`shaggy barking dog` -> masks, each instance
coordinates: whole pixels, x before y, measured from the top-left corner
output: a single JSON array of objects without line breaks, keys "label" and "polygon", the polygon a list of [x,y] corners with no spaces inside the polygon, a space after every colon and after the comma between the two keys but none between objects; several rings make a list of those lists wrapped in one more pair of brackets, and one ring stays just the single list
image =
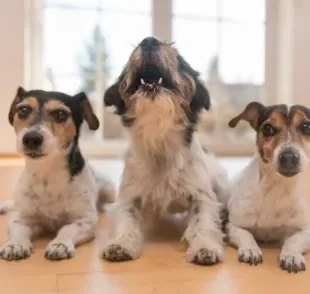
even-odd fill
[{"label": "shaggy barking dog", "polygon": [[257,154],[241,174],[237,177],[233,183],[232,195],[228,202],[229,218],[227,229],[230,243],[238,247],[239,261],[257,265],[263,261],[262,252],[256,241],[279,241],[283,243],[279,259],[281,268],[290,272],[304,271],[306,262],[303,254],[310,249],[310,178],[309,168],[310,148],[310,109],[297,105],[290,106],[278,105],[266,107],[259,103],[251,102],[242,113],[230,121],[230,127],[234,127],[242,120],[248,121],[257,133]]},{"label": "shaggy barking dog", "polygon": [[91,130],[96,130],[99,125],[98,119],[94,114],[86,95],[82,93],[72,96],[57,92],[47,92],[39,90],[26,91],[20,87],[9,111],[9,121],[14,127],[17,137],[17,150],[25,156],[26,163],[17,186],[14,202],[9,223],[9,240],[0,249],[0,258],[8,260],[22,259],[30,256],[32,249],[31,239],[44,231],[58,231],[56,238],[49,243],[45,253],[46,259],[62,259],[71,258],[75,252],[75,245],[85,242],[93,238],[98,217],[97,210],[103,202],[112,202],[114,197],[114,189],[110,183],[94,174],[87,165],[78,147],[78,143],[80,128],[84,118]]},{"label": "shaggy barking dog", "polygon": [[211,155],[204,152],[194,133],[199,113],[203,108],[208,110],[210,106],[209,94],[198,78],[198,73],[178,54],[177,50],[166,43],[160,41],[155,38],[150,37],[143,40],[132,53],[127,64],[116,83],[107,90],[104,99],[106,106],[116,106],[116,113],[121,116],[123,125],[128,129],[130,137],[130,146],[125,158],[125,165],[114,220],[112,224],[111,236],[103,253],[104,258],[111,261],[120,261],[134,259],[140,255],[143,243],[142,225],[148,216],[165,212],[188,211],[188,225],[183,238],[189,246],[186,256],[189,261],[199,264],[214,264],[223,259],[223,249],[220,216],[220,205],[218,199],[225,196],[226,173]]}]

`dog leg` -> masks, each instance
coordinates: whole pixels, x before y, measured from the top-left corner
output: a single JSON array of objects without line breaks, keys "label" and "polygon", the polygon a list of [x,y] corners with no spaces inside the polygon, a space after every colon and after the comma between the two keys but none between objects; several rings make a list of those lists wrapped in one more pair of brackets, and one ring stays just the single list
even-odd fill
[{"label": "dog leg", "polygon": [[205,201],[194,201],[191,206],[189,212],[189,223],[182,239],[188,243],[189,247],[186,253],[187,260],[194,263],[204,265],[210,265],[215,264],[222,260],[224,255],[223,242],[223,236],[221,232],[219,209],[216,203],[213,203]]},{"label": "dog leg", "polygon": [[86,216],[82,218],[78,219],[74,222],[70,224],[63,226],[59,231],[55,239],[54,239],[49,243],[45,252],[45,257],[50,260],[59,260],[72,258],[75,254],[75,246],[89,241],[94,238],[96,224],[98,219],[94,214],[90,216]]},{"label": "dog leg", "polygon": [[300,271],[305,271],[306,267],[306,262],[305,258],[302,254],[309,250],[310,246],[310,229],[306,229],[297,232],[289,237],[285,240],[279,257],[280,263],[280,267],[284,270],[288,271],[289,273],[294,272],[296,273]]},{"label": "dog leg", "polygon": [[22,218],[17,214],[13,214],[9,224],[8,234],[9,236],[8,241],[0,247],[0,258],[11,261],[11,260],[15,260],[26,259],[31,255],[33,246],[31,240],[34,236],[40,234],[42,230],[42,228],[38,226],[29,224]]},{"label": "dog leg", "polygon": [[240,262],[248,263],[251,265],[257,265],[263,262],[263,257],[262,252],[254,238],[252,234],[248,231],[244,229],[237,227],[230,223],[229,222],[226,226],[229,242],[232,245],[238,247],[238,254]]},{"label": "dog leg", "polygon": [[107,245],[104,249],[103,253],[103,257],[107,260],[112,261],[122,261],[134,259],[138,258],[141,252],[143,244],[142,219],[141,209],[141,205],[134,200],[133,202],[120,204],[116,209],[114,218],[112,225],[114,225],[113,230],[113,237],[109,240]]}]

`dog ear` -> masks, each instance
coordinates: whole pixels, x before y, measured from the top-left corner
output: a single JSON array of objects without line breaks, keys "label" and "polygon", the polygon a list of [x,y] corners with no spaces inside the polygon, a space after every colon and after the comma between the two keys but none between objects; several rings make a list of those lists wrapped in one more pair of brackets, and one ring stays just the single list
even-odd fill
[{"label": "dog ear", "polygon": [[204,86],[202,82],[197,79],[196,82],[196,88],[195,93],[192,99],[192,101],[196,101],[197,104],[201,105],[201,109],[203,107],[204,109],[209,110],[211,106],[210,96],[208,91],[206,87]]},{"label": "dog ear", "polygon": [[103,98],[104,100],[104,105],[107,106],[114,106],[116,109],[115,113],[119,115],[120,115],[124,114],[125,110],[125,103],[121,96],[120,92],[119,91],[120,82],[116,82],[116,83],[109,87],[106,91]]},{"label": "dog ear", "polygon": [[256,130],[257,128],[258,120],[261,113],[265,110],[265,106],[258,102],[250,102],[246,107],[244,111],[229,121],[228,126],[232,128],[236,127],[238,123],[242,120],[246,121],[250,124],[252,128]]},{"label": "dog ear", "polygon": [[209,110],[211,105],[210,100],[209,92],[203,84],[198,78],[199,77],[199,73],[191,67],[187,61],[180,55],[178,55],[178,60],[180,68],[180,70],[185,72],[192,77],[195,81],[195,85],[196,87],[195,92],[192,98],[191,104],[191,108],[192,110],[196,109],[199,110],[203,108],[207,110]]},{"label": "dog ear", "polygon": [[100,124],[98,119],[94,112],[90,102],[87,96],[84,92],[82,92],[77,94],[72,98],[79,99],[80,101],[83,113],[83,118],[87,123],[90,130],[96,130],[98,129]]},{"label": "dog ear", "polygon": [[26,91],[23,87],[19,86],[16,93],[15,97],[10,107],[9,113],[8,115],[8,119],[10,124],[13,125],[14,118],[17,108],[16,110],[16,105],[21,102],[26,93]]}]

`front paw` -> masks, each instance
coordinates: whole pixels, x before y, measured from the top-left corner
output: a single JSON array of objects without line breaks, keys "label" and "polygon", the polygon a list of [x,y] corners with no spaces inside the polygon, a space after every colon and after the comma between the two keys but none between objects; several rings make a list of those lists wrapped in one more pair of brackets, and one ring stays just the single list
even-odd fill
[{"label": "front paw", "polygon": [[135,255],[126,248],[118,244],[110,244],[104,249],[103,254],[103,258],[109,261],[116,261],[114,262],[133,260]]},{"label": "front paw", "polygon": [[296,273],[300,271],[305,271],[306,269],[306,262],[305,258],[302,254],[298,253],[289,254],[281,253],[279,259],[280,263],[280,267],[284,270],[288,271],[290,273],[292,272]]},{"label": "front paw", "polygon": [[53,240],[48,246],[45,252],[45,258],[51,260],[58,260],[69,259],[75,256],[75,249],[74,245],[71,241],[63,242],[55,240]]},{"label": "front paw", "polygon": [[219,248],[219,249],[210,249],[206,247],[201,247],[203,248],[195,249],[189,248],[186,253],[186,257],[188,261],[199,265],[213,265],[219,263],[223,258],[223,250]]},{"label": "front paw", "polygon": [[238,249],[238,253],[239,261],[242,262],[247,263],[251,265],[255,265],[255,266],[262,263],[263,262],[263,258],[262,251],[259,249],[261,248],[240,248]]},{"label": "front paw", "polygon": [[0,249],[0,258],[8,261],[25,259],[29,257],[30,257],[32,250],[32,245],[30,241],[26,240],[24,241],[9,241],[3,245]]}]

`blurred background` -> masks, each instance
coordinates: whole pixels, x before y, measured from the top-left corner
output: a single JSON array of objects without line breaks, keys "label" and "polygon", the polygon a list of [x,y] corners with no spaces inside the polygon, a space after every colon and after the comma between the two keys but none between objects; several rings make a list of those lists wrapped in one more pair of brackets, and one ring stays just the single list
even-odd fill
[{"label": "blurred background", "polygon": [[210,150],[221,156],[247,156],[253,153],[254,133],[247,124],[243,123],[235,129],[228,129],[227,124],[228,120],[238,113],[251,101],[260,101],[267,104],[285,102],[307,104],[307,76],[310,76],[308,33],[310,2],[305,0],[105,0],[0,0],[0,18],[1,54],[0,59],[1,107],[0,127],[3,137],[3,143],[0,149],[1,154],[14,154],[15,150],[13,132],[7,122],[7,112],[18,85],[22,85],[27,88],[40,88],[66,92],[72,95],[82,90],[88,94],[102,124],[98,131],[92,132],[83,127],[81,143],[84,152],[90,155],[101,157],[120,157],[126,148],[127,138],[126,132],[111,109],[104,109],[102,99],[105,89],[115,81],[135,46],[146,36],[155,36],[161,39],[174,42],[179,51],[200,74],[210,92],[213,106],[212,111],[202,113],[198,131],[201,141]]}]

